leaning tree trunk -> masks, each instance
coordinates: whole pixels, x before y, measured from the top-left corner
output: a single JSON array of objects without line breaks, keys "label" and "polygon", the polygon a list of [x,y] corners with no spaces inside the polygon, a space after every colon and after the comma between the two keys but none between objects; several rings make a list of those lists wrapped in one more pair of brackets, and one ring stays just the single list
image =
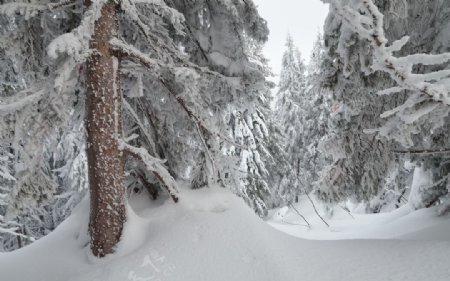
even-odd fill
[{"label": "leaning tree trunk", "polygon": [[[94,256],[101,257],[114,252],[114,248],[119,241],[121,236],[126,215],[125,210],[124,161],[117,139],[121,133],[121,96],[118,70],[119,66],[119,60],[114,54],[109,43],[112,37],[116,35],[118,30],[117,13],[118,13],[117,4],[113,1],[109,1],[102,9],[100,18],[97,20],[90,44],[92,54],[87,64],[87,88],[86,111],[87,145],[87,151],[90,193],[90,216],[89,231],[91,238],[91,249]],[[89,6],[90,1],[86,1]]]}]

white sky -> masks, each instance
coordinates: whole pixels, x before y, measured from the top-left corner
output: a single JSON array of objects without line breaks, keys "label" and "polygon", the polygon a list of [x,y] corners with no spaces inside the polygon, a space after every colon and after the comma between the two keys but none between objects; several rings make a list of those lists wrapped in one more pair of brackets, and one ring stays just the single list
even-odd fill
[{"label": "white sky", "polygon": [[264,51],[265,56],[270,60],[270,66],[272,67],[274,74],[278,75],[281,67],[281,63],[282,55],[285,49],[285,45],[287,34],[290,33],[293,38],[296,45],[300,50],[305,61],[308,61],[313,44],[319,30],[322,32],[325,19],[328,12],[328,6],[324,4],[319,0],[254,0],[258,7],[261,16],[268,21],[268,26],[270,30],[269,40],[266,44]]}]

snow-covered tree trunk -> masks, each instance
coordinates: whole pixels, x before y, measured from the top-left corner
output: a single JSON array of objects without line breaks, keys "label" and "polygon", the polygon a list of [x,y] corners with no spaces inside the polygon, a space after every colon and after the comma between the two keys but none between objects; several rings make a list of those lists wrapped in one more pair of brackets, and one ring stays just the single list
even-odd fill
[{"label": "snow-covered tree trunk", "polygon": [[[109,42],[117,33],[118,27],[117,15],[118,11],[117,5],[114,1],[110,1],[103,6],[100,17],[97,21],[90,43],[90,48],[92,52],[87,64],[87,90],[86,111],[87,149],[91,205],[89,230],[91,237],[91,249],[94,256],[101,257],[111,253],[121,237],[125,216],[124,158],[118,144],[118,138],[121,134],[121,96],[118,69],[119,69],[119,59],[115,57]],[[88,5],[90,1],[86,1]]]}]

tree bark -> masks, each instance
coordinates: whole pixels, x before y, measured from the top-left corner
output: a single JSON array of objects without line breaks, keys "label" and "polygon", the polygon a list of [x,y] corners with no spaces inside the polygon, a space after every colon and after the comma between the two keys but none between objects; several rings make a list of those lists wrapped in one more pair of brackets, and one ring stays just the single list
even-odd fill
[{"label": "tree bark", "polygon": [[[87,151],[90,193],[90,214],[89,231],[91,239],[91,249],[94,256],[101,257],[114,252],[115,248],[121,237],[124,223],[126,218],[124,174],[124,158],[118,144],[118,139],[121,134],[121,108],[122,108],[119,73],[119,59],[115,57],[109,42],[118,32],[118,21],[117,17],[118,9],[117,5],[114,1],[110,1],[103,6],[100,17],[95,24],[94,33],[91,38],[90,47],[92,54],[87,63],[86,127],[87,131]],[[86,0],[85,4],[89,5],[90,1]]]}]

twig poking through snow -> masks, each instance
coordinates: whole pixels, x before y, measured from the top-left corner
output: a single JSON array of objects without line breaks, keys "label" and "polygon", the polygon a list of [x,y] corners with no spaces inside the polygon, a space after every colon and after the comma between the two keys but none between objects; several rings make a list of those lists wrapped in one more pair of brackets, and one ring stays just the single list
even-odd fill
[{"label": "twig poking through snow", "polygon": [[311,229],[311,225],[310,224],[306,219],[293,205],[294,204],[289,203],[289,205],[303,220],[307,223],[307,227],[310,229]]},{"label": "twig poking through snow", "polygon": [[348,215],[354,219],[355,219],[353,215],[351,214],[350,210],[346,207],[339,205],[340,208],[345,211]]},{"label": "twig poking through snow", "polygon": [[324,223],[327,227],[330,227],[328,223],[325,220],[319,213],[316,208],[315,204],[314,203],[307,192],[305,192],[305,194],[309,200],[312,205],[314,210],[317,215]]}]

